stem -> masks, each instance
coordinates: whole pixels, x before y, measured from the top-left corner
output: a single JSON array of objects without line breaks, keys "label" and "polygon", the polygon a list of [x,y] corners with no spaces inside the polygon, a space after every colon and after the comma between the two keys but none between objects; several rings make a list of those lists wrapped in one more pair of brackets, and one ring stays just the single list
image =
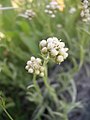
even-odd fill
[{"label": "stem", "polygon": [[64,119],[64,120],[68,120],[67,114]]},{"label": "stem", "polygon": [[9,118],[10,120],[14,120],[11,116],[3,106],[1,106],[4,111]]},{"label": "stem", "polygon": [[44,59],[44,65],[43,63],[45,70],[44,82],[48,90],[48,93],[49,91],[52,97],[53,97],[55,101],[57,101],[57,97],[55,91],[50,85],[47,81],[48,80],[48,76],[47,69],[48,58],[46,59]]},{"label": "stem", "polygon": [[36,75],[34,73],[33,77],[33,81],[35,88],[38,93],[38,95],[42,98],[41,92],[39,87],[36,81]]},{"label": "stem", "polygon": [[72,102],[75,102],[76,101],[77,91],[75,83],[73,79],[70,80],[73,90],[72,97]]},{"label": "stem", "polygon": [[0,10],[8,10],[17,9],[17,7],[1,7]]},{"label": "stem", "polygon": [[48,79],[47,74],[48,76],[47,69],[47,63],[48,63],[46,59],[44,59],[44,65],[45,71],[44,82],[45,84],[49,91],[50,89],[50,87],[48,82],[47,81]]}]

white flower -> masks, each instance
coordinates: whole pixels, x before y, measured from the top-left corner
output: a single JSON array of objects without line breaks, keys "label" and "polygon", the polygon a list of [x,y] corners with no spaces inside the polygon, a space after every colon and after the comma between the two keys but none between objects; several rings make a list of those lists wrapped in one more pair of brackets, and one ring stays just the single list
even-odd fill
[{"label": "white flower", "polygon": [[47,44],[47,49],[49,49],[49,50],[54,48],[54,44],[51,42]]},{"label": "white flower", "polygon": [[50,10],[47,12],[50,14],[54,13]]},{"label": "white flower", "polygon": [[82,9],[80,16],[81,14],[81,17],[84,17],[84,11]]},{"label": "white flower", "polygon": [[1,31],[0,33],[0,40],[4,39],[5,37],[5,36]]},{"label": "white flower", "polygon": [[29,68],[28,64],[25,68],[27,71]]},{"label": "white flower", "polygon": [[44,73],[42,71],[40,74],[41,77],[44,77]]},{"label": "white flower", "polygon": [[48,38],[47,41],[47,43],[53,42],[53,39],[52,38]]},{"label": "white flower", "polygon": [[51,56],[57,56],[58,55],[58,51],[56,49],[52,49],[51,52]]},{"label": "white flower", "polygon": [[68,53],[64,53],[63,56],[65,60],[68,56]]},{"label": "white flower", "polygon": [[41,66],[40,69],[41,72],[44,72],[44,67]]},{"label": "white flower", "polygon": [[39,47],[45,47],[47,43],[46,40],[42,40],[39,45],[41,46]]},{"label": "white flower", "polygon": [[55,14],[52,14],[51,17],[54,18],[55,18]]},{"label": "white flower", "polygon": [[60,42],[59,45],[60,49],[61,48],[65,47],[65,43],[64,42]]},{"label": "white flower", "polygon": [[31,68],[29,69],[28,70],[29,73],[33,73],[33,69]]},{"label": "white flower", "polygon": [[40,71],[39,70],[35,70],[35,74],[38,75],[40,74]]},{"label": "white flower", "polygon": [[41,64],[41,59],[40,58],[36,58],[36,61]]},{"label": "white flower", "polygon": [[46,8],[50,8],[50,5],[46,5]]},{"label": "white flower", "polygon": [[64,59],[62,55],[58,55],[60,56],[57,56],[56,60],[59,64],[60,63],[64,61]]},{"label": "white flower", "polygon": [[60,54],[64,54],[66,52],[65,49],[66,48],[62,48],[60,49],[59,50]]},{"label": "white flower", "polygon": [[44,55],[45,54],[47,53],[47,47],[43,47],[41,51]]},{"label": "white flower", "polygon": [[72,7],[71,7],[69,11],[70,14],[72,14],[76,12],[76,8]]},{"label": "white flower", "polygon": [[35,57],[33,55],[31,58],[31,62],[35,61]]},{"label": "white flower", "polygon": [[29,59],[29,61],[27,61],[27,65],[30,65],[32,63]]},{"label": "white flower", "polygon": [[65,48],[65,52],[69,51],[68,50],[68,48]]},{"label": "white flower", "polygon": [[53,42],[58,42],[58,39],[55,37],[53,37]]}]

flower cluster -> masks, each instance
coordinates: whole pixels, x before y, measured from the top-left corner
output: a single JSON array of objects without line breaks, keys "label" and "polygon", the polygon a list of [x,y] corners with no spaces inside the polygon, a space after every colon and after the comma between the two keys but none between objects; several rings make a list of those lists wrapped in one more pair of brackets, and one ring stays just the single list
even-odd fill
[{"label": "flower cluster", "polygon": [[55,37],[51,38],[46,39],[48,40],[42,40],[40,43],[40,45],[41,53],[45,55],[49,55],[49,57],[53,59],[55,62],[59,64],[64,61],[64,58],[65,60],[68,56],[68,52],[67,54],[68,48],[65,48],[65,43],[60,40],[59,40]]},{"label": "flower cluster", "polygon": [[44,68],[42,64],[42,60],[40,58],[36,58],[32,56],[30,60],[26,62],[28,63],[27,64],[25,68],[26,68],[26,71],[27,69],[29,73],[34,73],[32,74],[40,75],[42,78],[44,75]]},{"label": "flower cluster", "polygon": [[53,18],[54,18],[57,11],[59,7],[58,3],[56,1],[52,1],[47,5],[46,6],[45,12],[51,16]]},{"label": "flower cluster", "polygon": [[21,16],[30,20],[32,20],[33,16],[34,18],[35,16],[36,15],[34,11],[30,9],[26,10],[24,14],[20,14],[19,16]]},{"label": "flower cluster", "polygon": [[34,18],[35,16],[36,15],[34,11],[30,9],[31,10],[26,10],[25,14],[29,20],[32,20],[33,16]]},{"label": "flower cluster", "polygon": [[83,8],[81,12],[81,16],[83,19],[82,20],[86,22],[90,21],[90,11],[88,5],[89,7],[89,3],[88,0],[84,0],[83,3]]},{"label": "flower cluster", "polygon": [[59,0],[53,0],[47,5],[46,6],[45,12],[51,16],[53,18],[54,18],[56,13],[57,13],[58,10],[63,11],[63,10],[65,6],[63,0],[57,1]]}]

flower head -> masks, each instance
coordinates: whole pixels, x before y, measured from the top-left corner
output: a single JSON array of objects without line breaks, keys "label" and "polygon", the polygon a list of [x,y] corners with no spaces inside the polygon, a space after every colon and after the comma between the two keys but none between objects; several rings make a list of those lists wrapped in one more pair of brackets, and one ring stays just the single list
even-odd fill
[{"label": "flower head", "polygon": [[25,12],[25,13],[18,15],[25,18],[26,18],[30,20],[32,20],[32,18],[34,18],[36,14],[32,9],[27,9]]},{"label": "flower head", "polygon": [[53,0],[47,5],[46,6],[45,12],[51,16],[53,18],[55,18],[56,15],[54,14],[56,14],[58,10],[63,11],[64,7],[65,7],[64,2],[63,0]]},{"label": "flower head", "polygon": [[55,62],[59,64],[64,61],[64,58],[65,60],[68,56],[68,52],[67,54],[68,48],[65,48],[65,43],[60,40],[59,40],[55,37],[51,37],[53,38],[49,38],[46,40],[42,40],[39,45],[41,50],[41,53],[45,55],[49,55],[50,59],[51,57]]},{"label": "flower head", "polygon": [[40,75],[42,78],[44,75],[44,67],[42,65],[42,60],[40,58],[36,58],[32,56],[30,60],[26,62],[28,63],[27,64],[25,68],[25,69],[29,71],[28,72],[33,74]]},{"label": "flower head", "polygon": [[34,11],[30,9],[31,10],[26,10],[25,15],[28,16],[28,17],[30,20],[36,15]]},{"label": "flower head", "polygon": [[89,21],[90,23],[90,15],[89,4],[88,0],[84,0],[82,4],[82,8],[81,15],[82,19],[84,22],[88,22]]}]

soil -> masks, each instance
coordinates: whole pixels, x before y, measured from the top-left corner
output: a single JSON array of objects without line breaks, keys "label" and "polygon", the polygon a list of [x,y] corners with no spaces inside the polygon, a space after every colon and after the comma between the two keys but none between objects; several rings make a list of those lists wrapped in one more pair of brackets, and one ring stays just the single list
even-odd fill
[{"label": "soil", "polygon": [[69,116],[69,120],[90,120],[90,64],[85,64],[81,69],[79,73],[76,74],[74,79],[75,79],[76,84],[77,88],[77,101],[81,101],[83,108],[81,109],[77,109],[71,112]]}]

